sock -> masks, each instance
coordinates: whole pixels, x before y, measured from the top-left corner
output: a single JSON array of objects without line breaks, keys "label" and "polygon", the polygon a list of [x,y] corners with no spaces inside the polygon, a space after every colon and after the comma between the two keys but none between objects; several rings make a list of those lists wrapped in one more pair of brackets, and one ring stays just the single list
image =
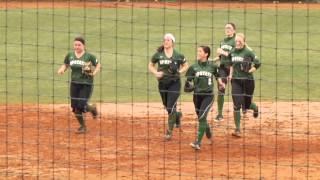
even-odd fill
[{"label": "sock", "polygon": [[250,105],[249,109],[256,110],[257,108],[256,104],[252,102]]},{"label": "sock", "polygon": [[207,123],[206,119],[202,118],[203,119],[199,119],[199,124],[197,136],[197,141],[200,145],[201,143],[201,142],[207,127]]},{"label": "sock", "polygon": [[[180,125],[180,124],[182,113],[177,111],[176,114],[176,124],[179,125]],[[180,119],[177,118],[180,117]]]},{"label": "sock", "polygon": [[240,130],[240,121],[241,117],[240,112],[239,110],[235,111],[234,112],[234,119],[235,125],[237,130]]},{"label": "sock", "polygon": [[75,115],[81,127],[85,127],[85,123],[84,119],[83,114],[82,112],[78,112],[76,113],[75,114]]},{"label": "sock", "polygon": [[176,119],[176,113],[174,112],[175,113],[169,114],[168,121],[168,125],[169,129],[168,129],[171,134],[173,130],[173,129]]},{"label": "sock", "polygon": [[224,95],[218,95],[217,101],[218,109],[218,115],[222,115],[224,100]]}]

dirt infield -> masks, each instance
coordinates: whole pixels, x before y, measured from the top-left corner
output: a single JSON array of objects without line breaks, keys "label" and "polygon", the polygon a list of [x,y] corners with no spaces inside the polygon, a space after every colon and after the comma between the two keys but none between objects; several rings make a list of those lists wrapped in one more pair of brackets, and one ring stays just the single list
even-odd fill
[{"label": "dirt infield", "polygon": [[195,138],[197,125],[192,103],[183,102],[180,107],[184,114],[182,132],[175,128],[173,140],[167,142],[163,140],[163,136],[166,122],[166,115],[160,103],[114,104],[98,104],[101,115],[97,121],[87,114],[87,123],[89,131],[86,135],[78,135],[74,133],[78,125],[70,110],[68,105],[16,105],[0,106],[0,178],[13,179],[33,179],[37,178],[44,179],[170,179],[210,179],[214,178],[223,179],[241,179],[318,179],[320,175],[320,136],[319,132],[320,126],[319,116],[320,102],[280,102],[276,103],[268,102],[259,103],[261,111],[260,118],[254,119],[250,113],[242,120],[243,137],[239,139],[234,138],[230,135],[233,129],[232,105],[228,103],[225,109],[225,118],[223,122],[217,123],[213,121],[214,111],[208,116],[214,131],[214,142],[210,145],[208,140],[204,137],[202,148],[199,152],[194,151],[189,145]]}]

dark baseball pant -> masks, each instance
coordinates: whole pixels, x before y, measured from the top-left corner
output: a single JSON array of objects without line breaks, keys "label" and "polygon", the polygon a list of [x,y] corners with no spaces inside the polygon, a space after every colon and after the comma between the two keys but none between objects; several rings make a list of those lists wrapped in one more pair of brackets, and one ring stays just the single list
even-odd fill
[{"label": "dark baseball pant", "polygon": [[71,82],[70,87],[71,105],[73,112],[77,112],[82,113],[87,111],[87,105],[88,101],[91,96],[93,89],[93,85],[91,84],[84,84],[72,83]]},{"label": "dark baseball pant", "polygon": [[252,99],[255,87],[255,83],[253,79],[232,79],[232,97],[235,111],[239,111],[240,110],[242,106],[244,106],[243,109],[249,109],[250,106],[252,102]]}]

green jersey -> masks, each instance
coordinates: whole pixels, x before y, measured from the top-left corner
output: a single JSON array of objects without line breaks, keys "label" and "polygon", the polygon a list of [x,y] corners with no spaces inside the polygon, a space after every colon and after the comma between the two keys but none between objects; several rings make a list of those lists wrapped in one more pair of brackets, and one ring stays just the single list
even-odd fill
[{"label": "green jersey", "polygon": [[[232,37],[228,37],[224,38],[224,39],[220,44],[220,48],[229,53],[231,52],[231,51],[235,46],[235,35]],[[220,57],[220,66],[224,66],[227,67],[231,66],[231,61],[230,56],[226,56],[222,55]]]},{"label": "green jersey", "polygon": [[186,73],[187,79],[189,81],[193,81],[194,83],[194,92],[197,93],[202,93],[213,92],[213,87],[214,85],[213,80],[213,76],[218,77],[218,67],[212,61],[208,61],[204,62],[197,61],[196,63],[189,67]]},{"label": "green jersey", "polygon": [[233,70],[233,72],[232,77],[236,79],[254,79],[253,74],[248,72],[242,71],[241,68],[242,62],[243,64],[244,57],[248,57],[249,56],[253,59],[252,63],[252,67],[253,66],[257,69],[259,68],[261,64],[254,52],[249,48],[246,45],[244,48],[240,49],[234,49],[230,54],[232,62]]},{"label": "green jersey", "polygon": [[164,51],[158,52],[155,53],[152,57],[151,61],[154,65],[155,64],[157,63],[158,67],[158,71],[162,71],[164,74],[164,76],[158,81],[165,82],[170,82],[171,80],[175,80],[180,79],[179,73],[173,74],[169,73],[168,69],[171,62],[175,63],[179,68],[182,64],[186,63],[186,60],[184,55],[174,50],[171,58],[168,58],[165,53]]},{"label": "green jersey", "polygon": [[95,66],[99,63],[98,62],[97,58],[93,55],[89,53],[85,52],[80,58],[77,58],[74,52],[70,52],[65,56],[64,63],[67,65],[69,65],[72,71],[71,74],[71,80],[73,83],[84,84],[92,84],[93,82],[93,77],[91,76],[84,75],[82,72],[82,67],[84,64],[85,63],[90,61],[94,67]]}]

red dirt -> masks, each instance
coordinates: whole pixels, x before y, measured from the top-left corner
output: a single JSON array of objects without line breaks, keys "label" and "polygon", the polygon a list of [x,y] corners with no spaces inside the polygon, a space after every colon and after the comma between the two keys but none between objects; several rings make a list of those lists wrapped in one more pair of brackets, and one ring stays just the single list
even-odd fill
[{"label": "red dirt", "polygon": [[192,103],[182,102],[180,107],[184,115],[182,131],[175,129],[173,140],[166,142],[162,140],[166,123],[166,114],[160,103],[112,104],[102,104],[98,105],[101,115],[98,120],[93,120],[88,113],[87,118],[87,123],[89,131],[86,135],[78,135],[74,133],[78,125],[67,105],[17,105],[0,106],[0,176],[10,179],[20,178],[31,179],[38,177],[42,179],[77,179],[81,178],[96,179],[133,179],[179,179],[195,179],[227,178],[236,179],[244,178],[253,179],[317,179],[320,175],[320,137],[318,131],[320,127],[319,114],[315,111],[320,108],[320,102],[280,102],[276,103],[266,102],[259,103],[261,114],[258,119],[253,119],[251,112],[242,121],[243,137],[239,139],[234,138],[230,135],[233,129],[232,105],[227,102],[225,109],[225,120],[219,124],[213,121],[214,111],[209,116],[209,120],[214,130],[214,142],[211,146],[204,136],[202,148],[199,152],[194,151],[189,145],[195,138],[197,124]]}]

